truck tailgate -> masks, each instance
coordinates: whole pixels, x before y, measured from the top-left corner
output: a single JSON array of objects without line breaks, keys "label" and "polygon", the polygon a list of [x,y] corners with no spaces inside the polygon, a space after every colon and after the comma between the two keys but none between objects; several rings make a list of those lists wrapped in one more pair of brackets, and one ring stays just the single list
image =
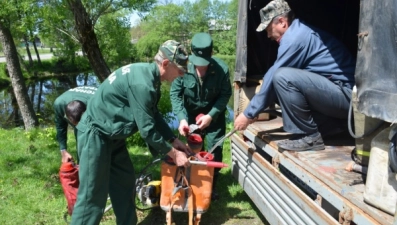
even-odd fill
[{"label": "truck tailgate", "polygon": [[[273,120],[256,122],[252,124],[241,134],[235,134],[232,138],[232,152],[233,174],[256,204],[266,205],[267,212],[262,212],[271,223],[278,223],[285,224],[294,223],[298,224],[325,223],[329,224],[334,222],[350,220],[357,224],[393,224],[393,217],[365,203],[363,199],[363,194],[365,187],[361,182],[365,180],[362,174],[346,171],[345,168],[351,160],[351,152],[355,144],[354,140],[347,134],[338,135],[325,139],[326,149],[322,151],[293,152],[289,151],[278,152],[277,141],[284,140],[291,135],[282,131],[282,124],[281,117]],[[274,192],[273,195],[256,196],[256,193],[264,193]],[[297,210],[289,211],[288,207],[292,208],[295,203]],[[264,191],[248,191],[253,188],[262,189]],[[263,177],[258,177],[258,174],[263,172]],[[272,221],[268,216],[275,216]]]}]

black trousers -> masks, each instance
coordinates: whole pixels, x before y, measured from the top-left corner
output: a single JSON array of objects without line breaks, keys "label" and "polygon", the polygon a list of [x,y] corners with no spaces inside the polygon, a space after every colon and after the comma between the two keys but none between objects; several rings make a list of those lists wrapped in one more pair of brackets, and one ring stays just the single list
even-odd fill
[{"label": "black trousers", "polygon": [[350,85],[343,87],[330,80],[323,76],[314,73],[299,69],[284,67],[277,70],[273,78],[273,86],[276,93],[278,102],[282,110],[283,126],[284,130],[290,133],[301,134],[311,134],[319,131],[317,126],[323,123],[328,123],[333,120],[337,121],[346,120],[348,116],[351,94],[351,89]]}]

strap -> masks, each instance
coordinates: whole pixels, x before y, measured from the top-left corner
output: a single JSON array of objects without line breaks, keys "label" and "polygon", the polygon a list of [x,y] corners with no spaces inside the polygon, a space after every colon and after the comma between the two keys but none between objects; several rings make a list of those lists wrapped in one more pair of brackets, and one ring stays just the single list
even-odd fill
[{"label": "strap", "polygon": [[193,196],[192,189],[189,185],[188,192],[188,209],[189,221],[189,225],[193,225]]},{"label": "strap", "polygon": [[188,188],[185,193],[187,193],[188,199],[188,205],[189,225],[193,225],[193,196],[192,189],[188,182],[190,182],[191,168],[192,167],[187,167],[185,175],[186,179],[186,183],[188,187]]},{"label": "strap", "polygon": [[[171,225],[171,211],[176,201],[180,199],[181,195],[180,191],[181,189],[185,191],[185,199],[187,195],[187,199],[189,218],[189,225],[193,225],[193,195],[192,190],[189,184],[184,168],[182,168],[178,167],[174,179],[175,186],[172,194],[170,203],[169,212],[167,212],[167,225]],[[189,175],[188,179],[190,176],[190,167],[189,167],[187,172]]]}]

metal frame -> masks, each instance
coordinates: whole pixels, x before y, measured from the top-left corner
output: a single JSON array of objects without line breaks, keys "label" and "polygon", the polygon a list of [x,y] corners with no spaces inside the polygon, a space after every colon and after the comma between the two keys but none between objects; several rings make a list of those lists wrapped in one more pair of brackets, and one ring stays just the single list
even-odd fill
[{"label": "metal frame", "polygon": [[[318,202],[325,200],[339,211],[339,222],[348,224],[346,220],[350,220],[357,224],[363,225],[370,224],[381,224],[335,191],[328,185],[321,181],[297,164],[260,139],[253,133],[247,130],[243,133],[251,141],[245,142],[236,135],[232,135],[232,162],[233,166],[232,171],[234,176],[271,224],[292,224],[291,220],[296,224],[338,224],[338,220],[322,208]],[[281,165],[305,183],[318,194],[317,199],[312,200],[290,180],[279,171],[274,165]],[[260,150],[269,155],[275,163],[273,165],[260,154]]]}]

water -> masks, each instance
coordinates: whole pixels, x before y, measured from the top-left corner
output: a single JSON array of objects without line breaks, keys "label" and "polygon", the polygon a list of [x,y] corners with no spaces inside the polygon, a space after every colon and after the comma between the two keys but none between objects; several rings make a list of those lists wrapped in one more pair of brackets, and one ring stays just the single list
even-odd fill
[{"label": "water", "polygon": [[[44,125],[53,122],[53,103],[57,97],[67,90],[73,87],[86,85],[87,86],[93,86],[97,87],[100,83],[96,76],[91,73],[79,73],[79,74],[68,76],[56,76],[38,80],[27,80],[26,85],[28,90],[28,94],[41,125]],[[15,114],[15,106],[16,102],[11,93],[12,89],[7,87],[0,90],[0,127],[5,128],[9,128],[23,125],[22,119],[19,113]]]},{"label": "water", "polygon": [[[47,79],[27,81],[28,93],[33,105],[34,110],[38,116],[41,125],[52,124],[53,122],[53,103],[58,96],[73,87],[80,86],[93,86],[98,87],[100,83],[96,76],[92,73],[82,73],[72,76],[55,76]],[[19,117],[15,120],[12,96],[10,93],[10,89],[4,89],[0,91],[0,127],[7,128],[24,125],[19,114],[17,117]],[[173,129],[177,129],[179,125],[179,122],[176,117],[171,111],[167,115],[171,120],[168,125]],[[233,120],[233,108],[228,106],[226,115],[228,123]]]}]

